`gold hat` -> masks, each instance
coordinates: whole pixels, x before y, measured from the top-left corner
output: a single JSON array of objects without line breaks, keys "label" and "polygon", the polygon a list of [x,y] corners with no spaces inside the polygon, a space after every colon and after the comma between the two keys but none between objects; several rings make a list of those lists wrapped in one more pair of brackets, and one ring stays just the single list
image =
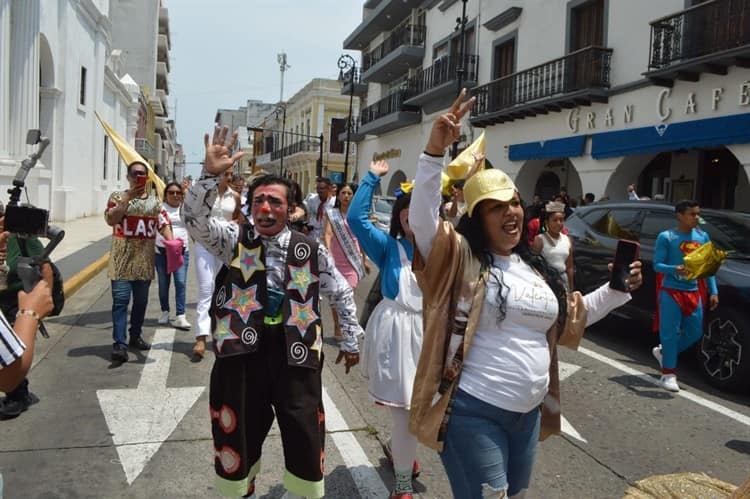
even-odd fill
[{"label": "gold hat", "polygon": [[468,211],[468,215],[471,216],[474,209],[481,201],[489,199],[507,202],[511,200],[517,189],[514,183],[508,175],[501,170],[490,168],[479,172],[471,177],[465,182],[464,189],[464,197],[467,204]]},{"label": "gold hat", "polygon": [[[466,178],[471,168],[475,162],[473,154],[484,154],[486,145],[485,140],[485,132],[483,131],[477,139],[454,159],[451,162],[446,168],[446,172],[449,177],[454,180]],[[484,159],[479,167],[482,170],[484,167]]]},{"label": "gold hat", "polygon": [[451,188],[453,184],[454,180],[449,177],[445,172],[441,172],[441,194],[444,196],[451,196]]}]

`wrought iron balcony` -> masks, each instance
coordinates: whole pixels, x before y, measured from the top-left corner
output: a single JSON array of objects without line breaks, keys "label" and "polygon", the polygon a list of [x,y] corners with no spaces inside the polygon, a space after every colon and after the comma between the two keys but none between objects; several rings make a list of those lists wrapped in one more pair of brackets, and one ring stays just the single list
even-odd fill
[{"label": "wrought iron balcony", "polygon": [[[447,107],[451,101],[455,99],[457,91],[456,85],[458,77],[457,72],[460,56],[450,56],[435,60],[430,67],[421,69],[407,81],[407,98],[406,103],[421,106],[426,113],[430,114],[440,109]],[[478,55],[466,55],[462,66],[464,71],[462,86],[469,89],[476,86],[478,67]]]},{"label": "wrought iron balcony", "polygon": [[373,104],[362,109],[360,117],[360,125],[358,131],[361,135],[372,134],[377,135],[420,122],[421,120],[421,111],[418,106],[408,105],[404,103],[406,92],[404,88],[389,95]]},{"label": "wrought iron balcony", "polygon": [[[359,117],[353,117],[352,120],[351,130],[349,136],[350,142],[358,142],[364,139],[365,135],[360,132],[360,128],[361,126]],[[339,133],[338,138],[339,142],[345,142],[347,139],[347,132],[346,127],[343,132]]]},{"label": "wrought iron balcony", "polygon": [[649,71],[644,74],[657,84],[672,86],[673,79],[682,79],[690,81],[698,81],[701,72],[708,72],[722,75],[727,74],[727,67],[733,65],[750,68],[750,0],[715,0],[700,4],[672,15],[651,22],[651,31]]},{"label": "wrought iron balcony", "polygon": [[135,148],[138,153],[146,159],[155,159],[155,153],[153,145],[145,138],[135,138]]},{"label": "wrought iron balcony", "polygon": [[319,144],[317,141],[309,140],[300,140],[285,147],[271,152],[270,160],[273,161],[279,159],[283,156],[285,158],[301,152],[319,152]]},{"label": "wrought iron balcony", "polygon": [[362,56],[362,81],[367,82],[374,82],[383,83],[393,80],[395,76],[402,74],[409,68],[421,65],[425,52],[426,25],[403,24],[394,29],[386,39],[374,49]]},{"label": "wrought iron balcony", "polygon": [[357,68],[356,72],[353,68],[348,71],[341,74],[342,87],[341,92],[342,95],[350,95],[352,88],[351,83],[352,71],[354,71],[353,95],[360,97],[366,94],[368,90],[368,84],[361,81],[361,73]]},{"label": "wrought iron balcony", "polygon": [[391,30],[409,16],[411,12],[422,4],[424,0],[369,0],[364,3],[365,12],[362,22],[344,41],[343,48],[347,50],[362,50],[376,37],[381,33]]},{"label": "wrought iron balcony", "polygon": [[595,46],[591,46],[579,50],[565,56],[522,71],[511,74],[475,88],[472,92],[478,99],[472,110],[471,121],[474,126],[482,127],[535,115],[583,105],[589,105],[593,102],[607,102],[607,90],[610,85],[610,68],[612,49]]}]

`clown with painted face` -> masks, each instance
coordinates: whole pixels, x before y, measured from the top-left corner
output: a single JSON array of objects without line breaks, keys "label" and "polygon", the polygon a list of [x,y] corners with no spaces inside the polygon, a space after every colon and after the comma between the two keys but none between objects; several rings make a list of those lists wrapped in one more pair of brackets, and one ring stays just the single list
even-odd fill
[{"label": "clown with painted face", "polygon": [[285,497],[323,498],[324,422],[321,379],[323,359],[319,297],[324,295],[337,311],[343,337],[337,363],[344,359],[347,372],[359,362],[358,338],[364,333],[357,321],[353,292],[346,280],[336,269],[331,256],[323,245],[303,234],[289,229],[288,221],[291,203],[291,187],[288,180],[272,175],[257,177],[248,188],[248,198],[253,225],[226,221],[210,216],[221,174],[243,156],[242,152],[229,155],[238,133],[227,139],[228,129],[216,127],[212,140],[205,134],[206,152],[203,177],[189,189],[184,204],[184,218],[191,236],[219,258],[224,265],[217,275],[210,311],[213,342],[216,359],[211,375],[210,398],[217,490],[224,495],[254,497],[255,477],[259,470],[262,445],[275,415],[278,419],[284,450],[286,471],[284,477]]}]

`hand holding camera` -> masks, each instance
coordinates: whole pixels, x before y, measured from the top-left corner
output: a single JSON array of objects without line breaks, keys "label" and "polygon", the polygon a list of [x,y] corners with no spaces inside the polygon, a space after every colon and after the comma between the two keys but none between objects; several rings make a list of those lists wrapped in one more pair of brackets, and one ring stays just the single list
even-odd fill
[{"label": "hand holding camera", "polygon": [[[48,316],[53,309],[52,291],[47,281],[42,278],[34,287],[30,293],[23,291],[19,291],[18,298],[18,306],[19,310],[27,310],[35,312],[41,320]],[[49,270],[50,274],[51,279],[51,270]],[[48,268],[49,266],[44,266]]]},{"label": "hand holding camera", "polygon": [[[9,190],[10,200],[5,210],[0,230],[8,231],[0,235],[0,247],[5,250],[4,240],[9,232],[17,236],[21,249],[21,255],[16,260],[15,270],[22,283],[24,291],[19,292],[19,309],[32,311],[38,314],[38,320],[50,314],[58,315],[64,304],[62,278],[59,272],[49,260],[50,254],[64,237],[65,232],[58,227],[48,224],[50,214],[47,210],[35,207],[29,204],[21,205],[20,200],[26,177],[42,155],[50,140],[42,136],[40,130],[30,130],[27,135],[27,145],[38,145],[37,151],[24,160],[13,181],[13,187]],[[50,240],[40,255],[29,256],[25,251],[25,239],[44,236]],[[48,337],[44,324],[40,323],[38,327],[43,337]],[[7,272],[1,272],[7,279]]]}]

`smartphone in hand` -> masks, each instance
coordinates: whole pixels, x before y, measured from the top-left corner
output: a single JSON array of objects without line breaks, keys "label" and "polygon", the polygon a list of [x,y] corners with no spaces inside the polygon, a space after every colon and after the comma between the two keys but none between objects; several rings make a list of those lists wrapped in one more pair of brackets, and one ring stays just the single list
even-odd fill
[{"label": "smartphone in hand", "polygon": [[147,183],[148,177],[147,175],[141,175],[136,178],[136,185],[140,187],[145,187],[146,183]]},{"label": "smartphone in hand", "polygon": [[617,245],[614,262],[609,284],[610,288],[625,292],[629,291],[628,286],[626,282],[630,275],[630,264],[637,260],[639,255],[640,247],[638,242],[626,240],[619,240]]}]

